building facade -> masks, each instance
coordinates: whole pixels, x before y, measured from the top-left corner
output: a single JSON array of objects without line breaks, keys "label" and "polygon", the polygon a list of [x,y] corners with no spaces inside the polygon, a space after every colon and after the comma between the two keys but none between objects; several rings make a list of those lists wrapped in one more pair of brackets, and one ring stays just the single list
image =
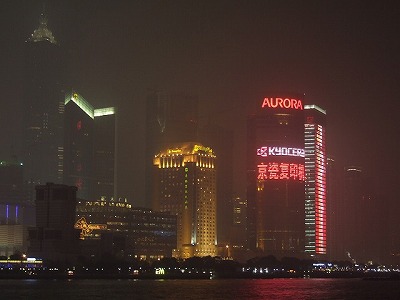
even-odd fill
[{"label": "building facade", "polygon": [[278,96],[264,98],[260,101],[258,111],[248,116],[247,125],[247,210],[248,214],[247,237],[249,249],[258,250],[264,253],[279,256],[288,256],[298,255],[304,252],[304,184],[305,178],[304,155],[304,121],[303,100],[301,95],[286,95],[282,97]]},{"label": "building facade", "polygon": [[90,201],[80,200],[77,205],[75,229],[81,229],[82,253],[88,257],[99,256],[106,252],[121,256],[127,259],[132,258],[147,260],[155,260],[172,256],[172,251],[176,246],[176,216],[166,213],[153,211],[149,209],[141,208],[135,208],[125,199],[105,199],[104,197],[98,200]]},{"label": "building facade", "polygon": [[216,196],[216,159],[212,149],[197,143],[185,143],[172,145],[167,149],[162,151],[154,158],[155,178],[156,189],[155,193],[154,210],[169,212],[177,216],[177,244],[174,252],[174,256],[180,258],[186,258],[196,256],[216,256],[217,234],[216,205],[217,201]]},{"label": "building facade", "polygon": [[305,172],[306,176],[305,185],[305,252],[311,255],[327,255],[327,182],[326,178],[327,168],[326,143],[326,111],[315,105],[304,105],[305,117]]}]

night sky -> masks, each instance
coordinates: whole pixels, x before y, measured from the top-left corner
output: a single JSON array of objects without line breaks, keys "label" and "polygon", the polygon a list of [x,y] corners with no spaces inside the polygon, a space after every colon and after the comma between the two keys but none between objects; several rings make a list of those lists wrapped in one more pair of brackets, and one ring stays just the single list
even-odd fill
[{"label": "night sky", "polygon": [[[250,112],[271,90],[305,93],[305,103],[317,105],[327,110],[328,122],[327,135],[328,153],[335,158],[338,168],[348,165],[358,165],[373,180],[385,210],[392,212],[390,227],[398,232],[400,165],[399,151],[400,147],[399,105],[400,85],[400,9],[396,1],[136,1],[47,1],[46,6],[49,27],[60,45],[68,52],[70,70],[73,74],[74,88],[96,107],[115,106],[119,107],[119,183],[119,194],[130,199],[136,205],[143,206],[144,136],[144,108],[146,92],[155,88],[198,95],[200,104],[200,122],[216,121],[235,130],[235,148],[226,150],[235,152],[235,193],[244,195],[245,161],[245,128],[246,112]],[[43,1],[10,1],[1,2],[0,19],[0,89],[2,93],[0,117],[1,135],[0,159],[8,159],[13,152],[21,156],[22,106],[23,50],[24,42],[38,26]]]}]

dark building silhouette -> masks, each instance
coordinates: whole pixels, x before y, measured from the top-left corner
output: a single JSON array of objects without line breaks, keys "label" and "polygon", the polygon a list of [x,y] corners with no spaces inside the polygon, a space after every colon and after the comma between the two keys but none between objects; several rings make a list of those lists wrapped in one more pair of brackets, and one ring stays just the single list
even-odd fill
[{"label": "dark building silhouette", "polygon": [[366,263],[369,261],[377,261],[380,257],[380,249],[382,242],[386,236],[384,232],[377,232],[380,228],[382,219],[380,213],[376,213],[380,210],[376,204],[376,196],[374,190],[374,185],[361,168],[357,166],[350,166],[345,168],[344,172],[343,193],[340,198],[340,203],[338,209],[338,251],[342,259],[348,259],[358,263]]},{"label": "dark building silhouette", "polygon": [[305,210],[305,252],[310,255],[315,256],[327,255],[327,191],[326,176],[327,170],[326,141],[326,111],[315,105],[305,105],[304,109],[305,117]]},{"label": "dark building silhouette", "polygon": [[96,109],[77,92],[72,91],[66,95],[65,100],[65,159],[64,184],[73,185],[78,188],[78,197],[87,200],[91,199],[94,200],[103,197],[111,198],[115,196],[116,162],[115,156],[116,154],[116,120],[114,107]]},{"label": "dark building silhouette", "polygon": [[153,200],[154,187],[153,184],[154,175],[153,164],[153,159],[155,155],[173,143],[177,143],[197,140],[198,120],[198,99],[197,97],[181,93],[169,93],[157,91],[152,91],[147,95],[146,110],[146,135],[145,158],[145,196],[146,206],[150,207]]},{"label": "dark building silhouette", "polygon": [[117,159],[116,154],[117,156],[117,115],[116,108],[113,107],[94,109],[94,152],[93,156],[94,162],[94,174],[93,191],[90,199],[99,199],[103,197],[110,199],[112,198],[117,199],[116,190],[117,192],[117,169],[116,165]]},{"label": "dark building silhouette", "polygon": [[82,96],[75,92],[66,95],[65,106],[65,161],[64,183],[70,185],[77,187],[77,194],[79,198],[89,199],[92,184],[94,163],[93,160],[93,142],[94,130],[93,113],[94,109]]},{"label": "dark building silhouette", "polygon": [[64,95],[65,59],[62,50],[47,25],[47,18],[42,13],[39,26],[26,42],[25,83],[23,95],[24,99],[23,107],[24,111],[23,159],[25,182],[29,185],[29,198],[34,199],[34,186],[48,182],[61,183],[63,178],[63,129]]},{"label": "dark building silhouette", "polygon": [[58,184],[48,183],[45,185],[36,186],[36,227],[29,229],[29,241],[30,245],[28,249],[28,255],[35,257],[39,257],[48,260],[62,262],[74,260],[78,252],[77,247],[77,243],[79,235],[78,231],[74,229],[76,204],[77,204],[76,195],[77,188],[73,186],[69,186]]},{"label": "dark building silhouette", "polygon": [[335,260],[342,259],[344,255],[340,255],[340,251],[338,248],[340,244],[338,237],[338,231],[340,227],[340,223],[339,202],[340,188],[341,188],[339,180],[337,166],[335,161],[332,157],[328,157],[327,160],[327,226],[327,255],[329,260]]},{"label": "dark building silhouette", "polygon": [[247,125],[247,176],[248,248],[253,249],[259,249],[265,253],[280,256],[289,256],[298,255],[304,252],[304,199],[305,195],[304,184],[305,177],[304,160],[304,114],[302,100],[302,96],[285,96],[285,98],[273,97],[263,99],[259,104],[258,111],[248,116]]}]

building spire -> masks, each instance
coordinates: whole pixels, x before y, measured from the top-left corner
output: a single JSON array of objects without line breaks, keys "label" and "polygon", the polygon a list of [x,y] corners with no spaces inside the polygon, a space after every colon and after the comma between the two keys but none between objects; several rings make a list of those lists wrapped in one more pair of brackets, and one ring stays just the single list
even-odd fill
[{"label": "building spire", "polygon": [[45,4],[43,4],[43,10],[40,17],[39,22],[39,28],[35,29],[28,41],[37,42],[43,41],[47,41],[53,44],[57,44],[52,32],[48,29],[47,24],[47,18],[45,12]]}]

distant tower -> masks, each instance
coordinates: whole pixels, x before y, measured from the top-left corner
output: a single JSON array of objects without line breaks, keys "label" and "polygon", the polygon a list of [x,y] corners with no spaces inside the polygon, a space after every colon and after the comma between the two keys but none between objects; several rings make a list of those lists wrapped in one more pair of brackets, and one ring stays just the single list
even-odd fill
[{"label": "distant tower", "polygon": [[327,208],[326,199],[327,197],[326,182],[327,162],[325,140],[326,142],[326,111],[315,105],[305,105],[305,171],[306,175],[305,184],[305,252],[311,255],[323,255],[327,254],[327,216],[326,212]]},{"label": "distant tower", "polygon": [[57,182],[61,183],[63,176],[63,116],[64,110],[63,95],[64,71],[64,60],[62,52],[52,33],[47,26],[47,19],[42,13],[39,26],[26,42],[26,62],[24,96],[24,133],[23,144],[24,181],[28,184],[31,201],[34,197],[34,186],[48,182]]},{"label": "distant tower", "polygon": [[150,208],[153,197],[153,180],[154,176],[153,171],[153,160],[155,155],[173,143],[177,143],[197,140],[198,118],[198,99],[197,97],[181,93],[170,93],[154,91],[148,94],[146,105],[146,120],[145,173],[145,206]]},{"label": "distant tower", "polygon": [[154,165],[156,177],[155,183],[157,188],[154,209],[165,212],[169,212],[177,216],[177,247],[174,253],[174,257],[185,258],[196,256],[216,256],[217,237],[216,218],[216,175],[215,156],[212,149],[195,143],[183,143],[173,145],[159,153],[154,159]]}]

